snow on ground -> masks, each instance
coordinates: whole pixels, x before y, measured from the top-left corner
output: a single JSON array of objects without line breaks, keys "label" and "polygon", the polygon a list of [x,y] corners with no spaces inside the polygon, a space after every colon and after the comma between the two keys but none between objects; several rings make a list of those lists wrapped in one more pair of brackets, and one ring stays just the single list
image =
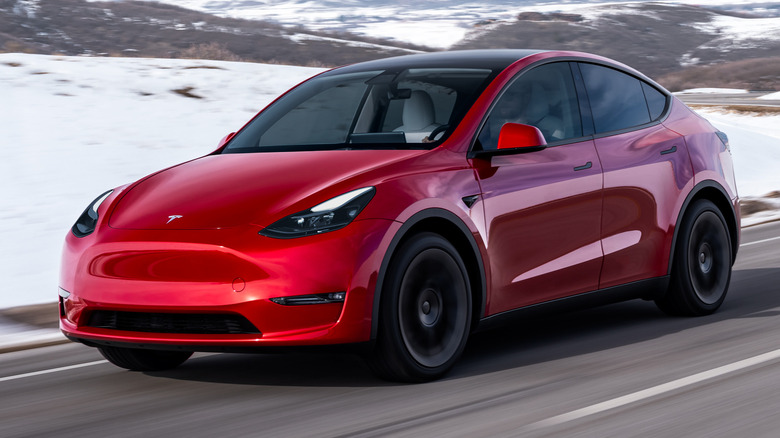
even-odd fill
[{"label": "snow on ground", "polygon": [[[0,129],[6,149],[0,167],[0,276],[4,282],[0,308],[56,301],[59,259],[64,236],[88,203],[105,190],[130,182],[157,170],[211,152],[224,135],[239,128],[257,111],[286,89],[321,70],[310,68],[215,61],[68,57],[0,53]],[[780,188],[780,117],[751,117],[707,111],[703,114],[730,136],[741,196],[758,196]]]},{"label": "snow on ground", "polygon": [[722,112],[715,109],[697,110],[697,112],[709,120],[714,126],[728,135],[735,166],[735,175],[737,180],[739,195],[743,197],[759,197],[780,189],[780,126],[780,116],[755,116]]},{"label": "snow on ground", "polygon": [[[321,70],[300,67],[208,61],[180,60],[65,57],[13,54],[0,54],[0,130],[5,148],[0,166],[0,278],[4,279],[0,308],[56,301],[60,250],[65,234],[90,201],[106,190],[135,180],[154,171],[211,152],[224,135],[239,128],[260,109],[285,90]],[[171,91],[189,89],[189,93],[203,98],[189,98]]]},{"label": "snow on ground", "polygon": [[780,92],[775,92],[773,93],[767,94],[759,97],[756,99],[767,100],[780,100]]},{"label": "snow on ground", "polygon": [[723,51],[736,48],[743,49],[760,47],[763,40],[780,41],[780,18],[752,18],[748,19],[739,17],[719,15],[712,18],[711,22],[692,25],[696,28],[717,36],[718,37],[702,46],[716,48]]},{"label": "snow on ground", "polygon": [[750,91],[741,89],[717,88],[695,88],[693,89],[688,89],[673,93],[676,94],[746,94]]}]

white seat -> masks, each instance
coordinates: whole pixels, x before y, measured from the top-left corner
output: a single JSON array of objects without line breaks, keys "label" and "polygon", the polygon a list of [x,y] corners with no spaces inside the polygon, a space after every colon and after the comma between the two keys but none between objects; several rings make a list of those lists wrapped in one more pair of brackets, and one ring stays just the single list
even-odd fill
[{"label": "white seat", "polygon": [[534,83],[531,88],[530,98],[522,114],[522,123],[534,126],[540,129],[548,142],[555,141],[564,137],[564,133],[562,129],[562,120],[551,113],[555,101],[560,100],[560,96],[556,94],[547,92],[540,84]]},{"label": "white seat", "polygon": [[420,143],[435,129],[441,125],[435,122],[435,111],[432,99],[427,92],[420,90],[414,90],[411,94],[410,98],[405,100],[402,112],[402,118],[403,124],[394,130],[394,132],[404,132],[407,143]]}]

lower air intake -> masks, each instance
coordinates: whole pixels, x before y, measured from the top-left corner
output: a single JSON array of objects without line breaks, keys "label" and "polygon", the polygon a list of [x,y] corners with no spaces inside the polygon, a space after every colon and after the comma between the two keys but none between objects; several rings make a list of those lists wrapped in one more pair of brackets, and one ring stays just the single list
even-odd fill
[{"label": "lower air intake", "polygon": [[259,330],[243,316],[235,314],[177,314],[110,311],[94,311],[90,315],[87,326],[97,328],[142,332],[161,333],[204,334],[260,334]]}]

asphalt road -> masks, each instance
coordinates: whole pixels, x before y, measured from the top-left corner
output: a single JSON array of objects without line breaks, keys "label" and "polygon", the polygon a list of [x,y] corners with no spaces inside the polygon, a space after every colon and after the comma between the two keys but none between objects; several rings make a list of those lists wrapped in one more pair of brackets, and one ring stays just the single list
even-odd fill
[{"label": "asphalt road", "polygon": [[651,302],[634,301],[532,321],[525,321],[473,336],[462,359],[445,379],[424,385],[398,385],[376,380],[358,358],[341,355],[270,355],[198,354],[178,369],[169,372],[141,373],[125,371],[103,362],[97,351],[74,343],[0,355],[0,437],[127,437],[150,436],[180,437],[430,436],[463,437],[485,436],[692,437],[778,436],[780,421],[780,222],[746,229],[727,300],[718,314],[699,318],[665,317]]}]

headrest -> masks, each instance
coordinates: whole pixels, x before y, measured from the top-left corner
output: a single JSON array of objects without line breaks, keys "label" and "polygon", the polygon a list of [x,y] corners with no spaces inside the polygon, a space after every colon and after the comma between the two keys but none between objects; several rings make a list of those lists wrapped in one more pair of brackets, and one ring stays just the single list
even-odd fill
[{"label": "headrest", "polygon": [[529,125],[537,122],[547,114],[549,110],[549,102],[544,89],[540,84],[534,83],[531,88],[530,93],[530,98],[522,114],[523,118]]},{"label": "headrest", "polygon": [[434,123],[435,119],[434,106],[431,98],[427,92],[420,90],[413,90],[409,99],[405,100],[402,115],[403,126],[406,131],[413,131],[425,128]]}]

